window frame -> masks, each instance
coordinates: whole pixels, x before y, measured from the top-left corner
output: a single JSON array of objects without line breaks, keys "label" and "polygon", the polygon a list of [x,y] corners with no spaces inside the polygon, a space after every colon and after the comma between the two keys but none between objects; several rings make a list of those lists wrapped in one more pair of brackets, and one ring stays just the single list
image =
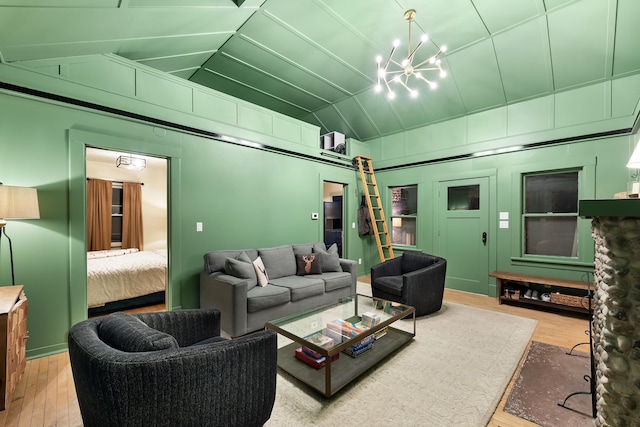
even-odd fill
[{"label": "window frame", "polygon": [[575,158],[571,160],[561,160],[525,165],[513,169],[511,176],[511,212],[512,212],[510,228],[514,230],[511,234],[511,259],[512,265],[528,266],[537,264],[560,265],[570,269],[574,267],[579,270],[585,267],[593,267],[593,262],[595,255],[594,245],[591,236],[591,219],[582,218],[578,215],[577,231],[578,235],[578,257],[569,257],[534,255],[525,254],[524,206],[525,200],[524,176],[529,175],[549,173],[555,173],[574,170],[578,172],[578,200],[589,199],[595,199],[595,177],[596,157],[585,156]]},{"label": "window frame", "polygon": [[[581,168],[571,168],[566,170],[556,170],[539,172],[535,172],[522,174],[521,188],[522,196],[522,203],[520,215],[522,219],[521,226],[522,241],[521,254],[524,257],[533,257],[556,258],[572,260],[578,260],[580,253],[580,245],[578,244],[576,248],[577,253],[576,256],[551,255],[545,254],[533,254],[527,253],[527,229],[526,224],[528,218],[571,218],[575,219],[576,227],[575,233],[579,241],[579,227],[578,200],[580,200],[580,190]],[[526,212],[527,198],[526,181],[528,177],[532,177],[549,175],[564,174],[567,173],[573,173],[577,174],[577,189],[575,211],[571,212]]]}]

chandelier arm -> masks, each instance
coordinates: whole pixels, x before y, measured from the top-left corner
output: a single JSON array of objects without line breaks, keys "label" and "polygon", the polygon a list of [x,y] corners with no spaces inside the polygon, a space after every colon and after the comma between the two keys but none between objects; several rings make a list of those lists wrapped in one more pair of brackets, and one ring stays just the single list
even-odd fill
[{"label": "chandelier arm", "polygon": [[[435,65],[435,61],[438,59],[437,56],[432,57],[430,57],[423,61],[418,64],[416,64],[414,68],[416,68],[420,67],[426,63],[431,62],[431,59],[433,58],[434,59],[434,63]],[[430,69],[434,70],[437,68],[432,68]]]},{"label": "chandelier arm", "polygon": [[419,65],[413,68],[414,72],[426,71],[430,71],[441,70],[441,68],[437,67],[432,67],[418,68],[419,66]]},{"label": "chandelier arm", "polygon": [[385,64],[384,69],[386,71],[388,66],[390,62],[396,62],[392,59],[394,52],[395,54],[396,46],[394,45]]},{"label": "chandelier arm", "polygon": [[410,64],[416,52],[421,46],[423,43],[421,40],[409,54],[407,58]]}]

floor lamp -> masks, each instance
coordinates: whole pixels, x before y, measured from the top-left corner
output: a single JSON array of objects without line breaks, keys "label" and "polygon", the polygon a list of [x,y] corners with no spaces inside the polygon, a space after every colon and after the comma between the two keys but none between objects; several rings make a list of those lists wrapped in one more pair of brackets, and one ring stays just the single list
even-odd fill
[{"label": "floor lamp", "polygon": [[37,194],[37,190],[34,188],[11,186],[7,186],[0,184],[0,243],[1,245],[3,234],[9,242],[9,246],[11,273],[12,285],[15,285],[14,266],[13,260],[12,243],[6,232],[7,219],[40,219]]}]

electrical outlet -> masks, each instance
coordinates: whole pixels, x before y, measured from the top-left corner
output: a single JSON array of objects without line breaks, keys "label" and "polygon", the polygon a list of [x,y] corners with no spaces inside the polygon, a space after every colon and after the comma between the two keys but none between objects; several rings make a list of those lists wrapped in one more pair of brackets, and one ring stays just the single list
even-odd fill
[{"label": "electrical outlet", "polygon": [[319,216],[319,214],[317,213],[311,213],[311,219],[314,220],[318,220]]},{"label": "electrical outlet", "polygon": [[203,223],[201,222],[196,222],[196,232],[202,232],[203,230]]},{"label": "electrical outlet", "polygon": [[362,260],[360,257],[358,260],[358,264],[362,264]]}]

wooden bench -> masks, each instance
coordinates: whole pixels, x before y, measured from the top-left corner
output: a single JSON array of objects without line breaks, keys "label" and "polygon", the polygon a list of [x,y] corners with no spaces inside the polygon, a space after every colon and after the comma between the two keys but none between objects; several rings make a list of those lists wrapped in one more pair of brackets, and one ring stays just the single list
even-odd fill
[{"label": "wooden bench", "polygon": [[[497,279],[498,302],[501,304],[506,302],[535,307],[589,314],[589,303],[592,303],[590,286],[587,282],[507,272],[503,271],[493,271],[489,276]],[[510,292],[510,290],[524,290],[525,288],[539,291],[540,296],[543,293],[549,293],[551,298],[549,302],[539,299],[524,299],[523,292]]]}]

